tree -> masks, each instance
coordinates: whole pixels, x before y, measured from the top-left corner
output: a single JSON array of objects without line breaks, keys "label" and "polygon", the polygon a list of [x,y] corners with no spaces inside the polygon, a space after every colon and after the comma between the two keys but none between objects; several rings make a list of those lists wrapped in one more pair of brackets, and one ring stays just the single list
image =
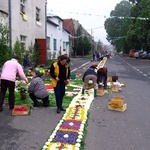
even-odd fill
[{"label": "tree", "polygon": [[18,38],[14,45],[13,50],[13,54],[19,56],[20,56],[20,63],[24,62],[23,61],[24,53],[25,53],[25,49],[20,41],[19,42]]},{"label": "tree", "polygon": [[0,67],[2,67],[3,63],[7,60],[11,58],[11,51],[9,46],[8,45],[9,41],[8,37],[9,33],[9,31],[8,27],[3,25],[0,23]]},{"label": "tree", "polygon": [[38,51],[39,47],[38,42],[35,42],[34,46],[32,42],[30,46],[29,45],[30,56],[30,60],[33,66],[36,66],[37,65],[39,60],[40,54],[39,49]]},{"label": "tree", "polygon": [[111,11],[110,15],[111,17],[106,20],[104,26],[105,24],[105,28],[107,33],[107,40],[113,45],[117,47],[115,48],[119,51],[123,48],[122,43],[126,42],[126,40],[125,38],[129,27],[128,24],[130,24],[130,20],[128,18],[130,15],[130,11],[132,7],[132,6],[129,2],[125,1],[121,1],[120,3],[116,5],[115,10]]},{"label": "tree", "polygon": [[132,7],[131,12],[131,16],[134,17],[130,25],[130,27],[127,33],[127,38],[128,44],[134,46],[135,49],[143,49],[148,50],[150,49],[150,45],[149,32],[150,20],[148,19],[147,19],[150,13],[150,0],[144,0],[140,1],[136,1],[135,5]]},{"label": "tree", "polygon": [[86,36],[82,37],[83,35],[82,30],[82,26],[81,25],[79,26],[78,27],[76,31],[76,37],[78,37],[74,39],[74,43],[73,52],[74,56],[79,56],[77,55],[83,56],[89,54],[90,50],[91,52],[92,44],[90,42],[89,38]]},{"label": "tree", "polygon": [[99,40],[97,44],[97,50],[99,51],[103,49],[103,43]]}]

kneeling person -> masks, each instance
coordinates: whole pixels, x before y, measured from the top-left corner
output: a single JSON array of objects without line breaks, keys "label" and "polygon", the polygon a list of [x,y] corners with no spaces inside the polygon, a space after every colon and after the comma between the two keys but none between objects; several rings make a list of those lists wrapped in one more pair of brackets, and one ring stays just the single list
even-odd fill
[{"label": "kneeling person", "polygon": [[94,96],[97,96],[97,74],[95,70],[97,66],[95,63],[92,63],[92,64],[85,72],[82,79],[84,83],[83,84],[82,94],[84,94],[84,92],[89,83],[92,84],[90,82],[91,80],[94,87]]},{"label": "kneeling person", "polygon": [[31,81],[30,85],[28,89],[29,95],[32,100],[33,100],[35,108],[36,107],[40,106],[39,105],[38,101],[37,100],[37,99],[41,99],[43,102],[43,106],[45,107],[49,106],[49,94],[43,81],[41,78],[42,74],[38,69],[34,69],[31,74],[32,74],[33,78]]}]

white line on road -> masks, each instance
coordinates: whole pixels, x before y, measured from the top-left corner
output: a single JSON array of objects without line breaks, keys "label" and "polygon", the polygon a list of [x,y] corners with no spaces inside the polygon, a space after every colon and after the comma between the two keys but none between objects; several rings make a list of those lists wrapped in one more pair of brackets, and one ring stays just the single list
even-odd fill
[{"label": "white line on road", "polygon": [[72,70],[70,71],[73,72],[82,67],[90,63],[90,61],[89,61],[85,63],[80,66],[79,67]]},{"label": "white line on road", "polygon": [[145,74],[141,71],[135,67],[134,67],[130,64],[125,61],[125,60],[118,56],[118,57],[128,65],[134,69],[138,72],[142,74],[142,75],[147,77],[147,74]]}]

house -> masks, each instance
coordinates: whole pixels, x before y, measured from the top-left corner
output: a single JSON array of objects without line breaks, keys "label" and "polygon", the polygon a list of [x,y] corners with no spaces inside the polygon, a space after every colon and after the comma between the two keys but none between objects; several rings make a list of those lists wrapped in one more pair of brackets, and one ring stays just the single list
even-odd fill
[{"label": "house", "polygon": [[63,28],[63,20],[58,16],[47,16],[47,53],[48,59],[55,58],[56,58],[60,55],[64,54],[68,54],[69,56],[69,32]]},{"label": "house", "polygon": [[[42,40],[41,39],[46,41],[46,24],[45,20],[46,16],[46,1],[36,0],[36,2],[31,0],[0,0],[0,10],[2,10],[8,14],[9,16],[9,21],[10,37],[11,43],[10,41],[10,45],[13,49],[13,47],[17,40],[19,40],[22,44],[24,47],[26,51],[32,43],[33,44],[38,41],[38,39]],[[41,47],[41,51],[46,51],[46,49],[42,48]],[[46,45],[46,42],[43,41],[42,44]]]},{"label": "house", "polygon": [[92,45],[92,47],[94,47],[94,43],[95,44],[93,39],[91,35],[87,32],[77,20],[70,18],[72,19],[63,19],[63,28],[70,32],[69,43],[70,41],[70,53],[73,53],[74,41],[75,38],[77,38],[76,36],[77,32],[76,34],[78,28],[80,27],[82,29],[82,33],[81,36],[86,36],[89,40]]}]

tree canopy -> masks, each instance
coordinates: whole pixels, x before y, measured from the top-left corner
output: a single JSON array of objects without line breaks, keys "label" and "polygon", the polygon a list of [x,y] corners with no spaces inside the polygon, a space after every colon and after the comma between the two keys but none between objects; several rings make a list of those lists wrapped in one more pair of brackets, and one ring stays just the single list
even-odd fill
[{"label": "tree canopy", "polygon": [[138,50],[143,49],[149,51],[150,51],[150,0],[132,0],[126,1],[124,0],[117,4],[114,11],[113,9],[110,14],[110,18],[106,19],[105,23],[105,27],[107,34],[107,38],[110,43],[115,46],[116,46],[117,51],[129,52],[129,50],[133,48]]}]

